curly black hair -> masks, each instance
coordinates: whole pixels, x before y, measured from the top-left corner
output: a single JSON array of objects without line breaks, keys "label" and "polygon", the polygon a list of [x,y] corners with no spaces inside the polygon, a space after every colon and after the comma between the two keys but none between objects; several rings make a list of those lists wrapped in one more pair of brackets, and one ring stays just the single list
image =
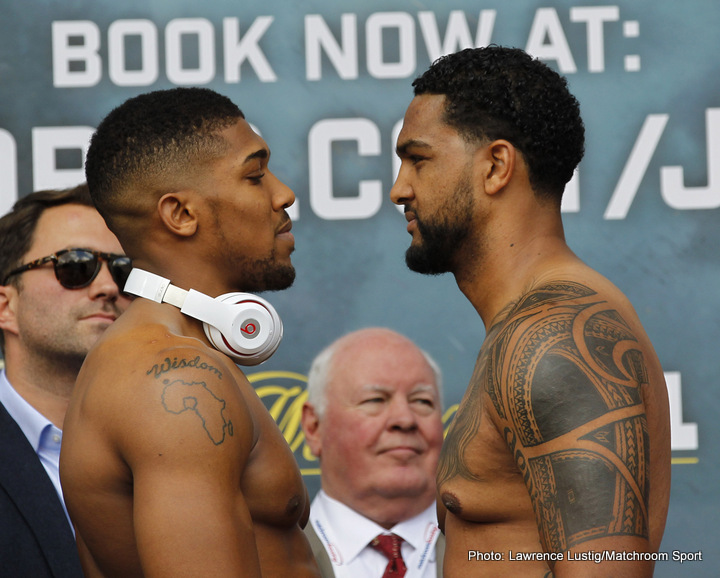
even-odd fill
[{"label": "curly black hair", "polygon": [[146,93],[129,99],[109,113],[98,127],[92,138],[86,159],[85,170],[87,181],[93,201],[112,229],[113,216],[126,209],[131,200],[126,197],[130,188],[145,189],[152,183],[157,183],[188,168],[194,163],[217,153],[222,144],[217,133],[244,117],[242,111],[227,97],[205,88],[183,87]]},{"label": "curly black hair", "polygon": [[445,95],[445,122],[460,132],[468,141],[507,140],[521,152],[528,166],[530,183],[537,195],[560,201],[566,184],[571,178],[584,153],[584,127],[577,100],[568,90],[566,79],[541,62],[519,49],[492,45],[484,48],[467,49],[440,58],[423,74],[413,82],[415,95],[428,94]]}]

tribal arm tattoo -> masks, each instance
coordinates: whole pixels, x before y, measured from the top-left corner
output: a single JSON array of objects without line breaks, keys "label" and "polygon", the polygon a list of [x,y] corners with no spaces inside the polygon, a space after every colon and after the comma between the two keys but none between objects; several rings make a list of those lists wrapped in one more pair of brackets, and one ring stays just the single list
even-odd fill
[{"label": "tribal arm tattoo", "polygon": [[539,525],[540,536],[546,551],[562,551],[587,540],[610,536],[648,537],[649,441],[641,390],[649,381],[638,341],[620,315],[590,289],[580,284],[567,282],[537,288],[525,296],[514,308],[488,352],[489,371],[484,372],[484,386],[505,428],[505,438],[527,485]]},{"label": "tribal arm tattoo", "polygon": [[485,403],[490,403],[496,414],[500,430],[528,488],[545,550],[560,552],[585,541],[610,536],[648,537],[649,442],[642,393],[648,379],[639,343],[621,316],[588,287],[574,282],[557,282],[531,290],[514,306],[506,318],[487,333],[469,389],[449,430],[438,470],[438,485],[456,476],[477,482],[465,456],[472,455]]}]

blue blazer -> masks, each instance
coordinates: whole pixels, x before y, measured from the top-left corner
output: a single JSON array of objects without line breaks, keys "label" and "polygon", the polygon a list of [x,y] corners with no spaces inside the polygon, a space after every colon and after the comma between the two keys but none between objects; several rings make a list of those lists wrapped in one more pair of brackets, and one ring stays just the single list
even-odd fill
[{"label": "blue blazer", "polygon": [[83,573],[81,568],[74,538],[55,488],[35,452],[20,428],[7,412],[4,406],[0,403],[0,575],[19,578],[82,578]]}]

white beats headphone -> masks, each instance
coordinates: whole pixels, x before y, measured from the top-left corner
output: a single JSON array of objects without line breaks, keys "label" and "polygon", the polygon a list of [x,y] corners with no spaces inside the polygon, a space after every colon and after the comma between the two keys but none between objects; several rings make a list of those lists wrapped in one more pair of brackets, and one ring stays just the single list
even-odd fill
[{"label": "white beats headphone", "polygon": [[240,365],[251,366],[258,365],[266,360],[277,350],[283,334],[283,326],[278,314],[269,302],[253,294],[236,292],[224,294],[214,298],[194,290],[187,291],[172,285],[168,279],[141,269],[133,268],[124,287],[124,292],[160,303],[166,302],[179,308],[182,313],[202,321],[206,336],[214,347],[232,358],[234,362]]}]

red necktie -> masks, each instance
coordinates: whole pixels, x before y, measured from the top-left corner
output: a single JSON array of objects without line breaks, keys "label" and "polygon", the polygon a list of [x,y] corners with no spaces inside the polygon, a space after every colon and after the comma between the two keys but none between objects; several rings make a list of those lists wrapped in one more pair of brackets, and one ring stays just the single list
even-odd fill
[{"label": "red necktie", "polygon": [[383,554],[388,558],[389,562],[383,574],[382,578],[400,578],[404,577],[407,569],[401,555],[400,546],[403,539],[394,534],[388,535],[380,534],[370,542],[371,546]]}]

